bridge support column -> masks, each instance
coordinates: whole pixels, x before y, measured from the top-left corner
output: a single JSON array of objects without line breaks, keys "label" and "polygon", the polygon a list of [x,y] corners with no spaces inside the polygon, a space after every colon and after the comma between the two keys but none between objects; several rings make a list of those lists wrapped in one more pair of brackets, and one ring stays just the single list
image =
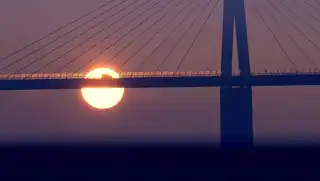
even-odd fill
[{"label": "bridge support column", "polygon": [[236,87],[238,88],[230,87],[222,87],[220,90],[220,113],[221,121],[220,126],[221,124],[221,147],[227,148],[230,147],[251,147],[253,144],[253,129],[252,116],[253,118],[252,109],[252,91],[251,87]]},{"label": "bridge support column", "polygon": [[[252,111],[252,91],[251,87],[241,87],[235,88],[231,86],[221,87],[220,92],[221,140],[221,147],[253,147],[253,134]],[[248,46],[247,31],[244,0],[224,0],[223,19],[222,49],[221,64],[222,77],[232,77],[233,40],[234,41],[233,31],[235,25],[237,44],[240,76],[248,77],[251,76],[249,50]]]}]

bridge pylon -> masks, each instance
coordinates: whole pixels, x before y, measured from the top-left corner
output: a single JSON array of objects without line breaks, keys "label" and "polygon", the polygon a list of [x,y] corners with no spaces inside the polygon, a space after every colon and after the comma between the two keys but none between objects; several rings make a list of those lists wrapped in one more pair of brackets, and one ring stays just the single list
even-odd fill
[{"label": "bridge pylon", "polygon": [[[221,147],[253,147],[253,130],[252,91],[251,86],[234,87],[230,85],[231,86],[224,86],[220,88],[220,113],[221,121],[220,125],[221,129]],[[251,76],[247,32],[245,9],[244,0],[224,0],[223,15],[222,47],[221,64],[221,76],[232,76],[232,65],[234,33],[234,27],[235,25],[237,44],[240,76]]]}]

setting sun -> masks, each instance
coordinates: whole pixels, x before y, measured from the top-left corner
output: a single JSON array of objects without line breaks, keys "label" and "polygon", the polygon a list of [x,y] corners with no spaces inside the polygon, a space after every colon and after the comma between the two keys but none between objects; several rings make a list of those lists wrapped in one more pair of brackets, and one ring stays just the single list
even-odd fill
[{"label": "setting sun", "polygon": [[[109,88],[105,87],[101,88],[91,88],[87,87],[81,89],[81,92],[84,99],[89,105],[98,109],[107,109],[113,107],[118,104],[121,100],[123,96],[124,92],[124,88]],[[86,76],[86,78],[102,78],[103,75],[108,75],[113,78],[119,78],[119,74],[114,71],[108,68],[99,68],[89,72]]]}]

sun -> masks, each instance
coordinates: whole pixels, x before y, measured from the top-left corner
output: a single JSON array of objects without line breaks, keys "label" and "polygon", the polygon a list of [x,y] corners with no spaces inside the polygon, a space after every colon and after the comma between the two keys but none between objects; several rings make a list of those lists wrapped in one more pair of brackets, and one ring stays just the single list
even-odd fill
[{"label": "sun", "polygon": [[[124,88],[109,88],[105,87],[101,88],[94,88],[86,87],[81,89],[81,92],[84,99],[89,105],[95,108],[100,109],[108,109],[113,107],[118,104],[121,100],[123,96],[124,92]],[[113,69],[105,68],[98,68],[86,74],[86,78],[102,78],[103,75],[108,75],[112,77],[113,78],[119,78],[119,74],[112,70]]]}]

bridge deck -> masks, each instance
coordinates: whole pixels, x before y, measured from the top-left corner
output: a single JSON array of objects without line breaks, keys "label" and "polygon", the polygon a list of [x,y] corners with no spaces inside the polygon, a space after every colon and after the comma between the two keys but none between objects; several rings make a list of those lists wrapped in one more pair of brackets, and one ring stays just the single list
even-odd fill
[{"label": "bridge deck", "polygon": [[221,76],[219,72],[213,71],[211,72],[130,72],[126,72],[120,73],[120,78],[116,79],[91,79],[85,78],[85,73],[62,73],[54,74],[50,73],[44,74],[27,74],[5,75],[0,75],[0,90],[21,90],[44,89],[77,89],[85,87],[101,87],[105,86],[112,87],[139,88],[172,87],[213,87],[236,86],[287,86],[320,85],[320,72],[299,72],[259,73],[252,73],[252,75],[247,77],[241,76],[237,73],[232,76],[227,77],[225,76]]},{"label": "bridge deck", "polygon": [[[221,77],[221,71],[195,71],[183,72],[181,71],[177,72],[161,71],[156,72],[120,72],[119,75],[120,78],[153,78],[157,77],[157,78],[161,77],[174,78],[201,77]],[[29,80],[52,79],[86,79],[86,73],[81,72],[79,73],[47,73],[25,74],[0,74],[0,80]],[[275,72],[252,72],[250,76],[290,76],[295,75],[293,76],[310,75],[320,75],[320,71],[316,70],[309,70],[307,71],[302,70],[300,71],[293,71],[289,70],[285,72],[285,71],[279,72],[281,71]],[[240,76],[240,71],[233,72],[233,76]]]}]

